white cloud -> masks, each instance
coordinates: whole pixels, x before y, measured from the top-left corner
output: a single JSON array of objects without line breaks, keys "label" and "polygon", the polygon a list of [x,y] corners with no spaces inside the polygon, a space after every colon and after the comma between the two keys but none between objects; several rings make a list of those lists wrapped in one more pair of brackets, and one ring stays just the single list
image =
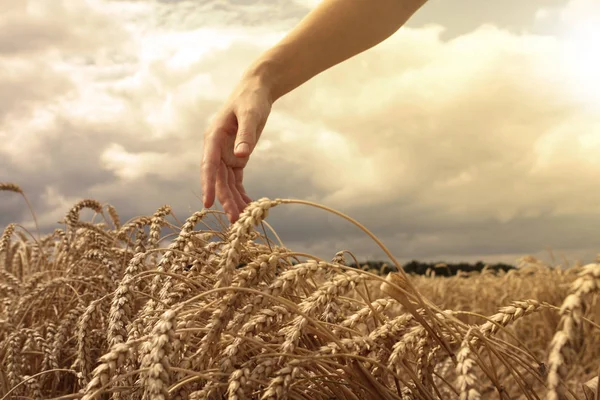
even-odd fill
[{"label": "white cloud", "polygon": [[314,8],[323,1],[321,0],[294,0],[297,4],[310,8]]},{"label": "white cloud", "polygon": [[190,160],[191,153],[184,154],[178,157],[174,157],[174,155],[166,149],[162,152],[154,152],[148,151],[135,153],[127,151],[124,147],[116,143],[112,143],[101,153],[101,160],[105,168],[115,173],[115,175],[127,181],[149,178],[149,175],[154,175],[166,179],[175,179]]}]

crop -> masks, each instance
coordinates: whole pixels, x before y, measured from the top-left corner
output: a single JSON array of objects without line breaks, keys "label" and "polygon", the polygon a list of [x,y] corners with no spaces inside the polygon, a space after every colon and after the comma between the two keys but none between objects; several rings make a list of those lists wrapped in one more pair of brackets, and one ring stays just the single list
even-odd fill
[{"label": "crop", "polygon": [[[600,263],[558,268],[527,256],[518,270],[461,274],[448,278],[407,275],[379,240],[358,222],[326,207],[299,200],[261,199],[250,204],[235,225],[218,228],[220,213],[211,209],[195,212],[181,224],[167,204],[150,216],[141,216],[122,224],[115,209],[90,199],[78,202],[66,214],[60,228],[45,236],[34,235],[19,225],[9,223],[0,238],[0,399],[82,399],[103,398],[128,399],[466,399],[490,398],[509,399],[598,399],[598,377],[600,365]],[[287,249],[265,221],[271,208],[291,204],[319,207],[354,222],[382,247],[400,271],[383,276],[345,265],[355,257],[348,251],[333,252],[330,261]],[[0,189],[26,196],[16,184],[0,184]],[[83,211],[94,214],[90,221],[82,221]]]}]

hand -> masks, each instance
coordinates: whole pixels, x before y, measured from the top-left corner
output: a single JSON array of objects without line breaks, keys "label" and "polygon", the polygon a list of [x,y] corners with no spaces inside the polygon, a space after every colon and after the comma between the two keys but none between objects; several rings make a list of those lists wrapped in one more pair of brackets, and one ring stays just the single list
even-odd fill
[{"label": "hand", "polygon": [[244,77],[233,92],[224,106],[211,123],[204,135],[204,148],[202,162],[202,176],[203,198],[204,207],[209,208],[214,204],[215,193],[231,223],[235,222],[248,203],[252,202],[243,185],[243,171],[259,139],[271,110],[272,104],[268,88],[260,79]]}]

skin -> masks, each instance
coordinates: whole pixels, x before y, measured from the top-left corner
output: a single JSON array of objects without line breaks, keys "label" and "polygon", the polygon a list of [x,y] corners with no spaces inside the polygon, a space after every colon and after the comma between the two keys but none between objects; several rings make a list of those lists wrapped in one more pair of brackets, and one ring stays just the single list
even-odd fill
[{"label": "skin", "polygon": [[235,222],[245,207],[251,200],[243,186],[243,172],[261,135],[275,101],[320,73],[378,44],[394,34],[427,0],[324,0],[277,44],[260,55],[245,72],[226,102],[205,131],[202,164],[203,203],[206,208],[212,207],[216,197],[223,207],[231,223]]}]

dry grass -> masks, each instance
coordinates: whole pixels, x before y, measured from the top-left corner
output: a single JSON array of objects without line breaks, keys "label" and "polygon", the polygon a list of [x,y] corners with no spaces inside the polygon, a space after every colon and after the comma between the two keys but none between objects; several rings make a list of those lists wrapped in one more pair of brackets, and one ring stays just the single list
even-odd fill
[{"label": "dry grass", "polygon": [[[248,207],[238,222],[228,229],[212,229],[220,214],[206,209],[195,213],[181,226],[166,205],[152,215],[121,223],[116,210],[92,200],[81,201],[65,214],[64,225],[45,237],[34,236],[15,223],[7,226],[0,239],[0,400],[40,398],[191,399],[453,399],[497,398],[502,399],[597,399],[600,352],[600,263],[566,269],[550,267],[528,257],[520,269],[504,273],[484,272],[447,278],[408,276],[402,272],[385,277],[344,266],[348,252],[333,252],[330,261],[295,252],[265,238],[264,221],[270,208],[293,203],[328,208],[302,201],[261,199]],[[0,183],[0,188],[26,197],[17,185]],[[79,213],[88,208],[96,216],[84,223]],[[168,248],[159,248],[164,239],[172,239]],[[357,223],[369,238],[378,239]],[[172,229],[168,238],[159,234]]]}]

